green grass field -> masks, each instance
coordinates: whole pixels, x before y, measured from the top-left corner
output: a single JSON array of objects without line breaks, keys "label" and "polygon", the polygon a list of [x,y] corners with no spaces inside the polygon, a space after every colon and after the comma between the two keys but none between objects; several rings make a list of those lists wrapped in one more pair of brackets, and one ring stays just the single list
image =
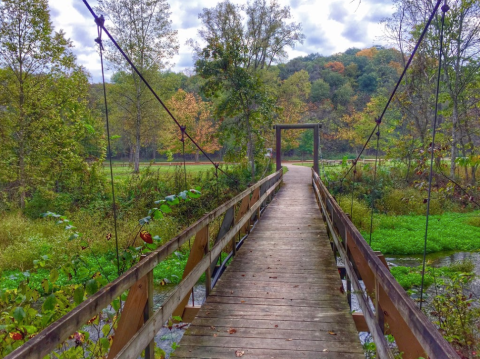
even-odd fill
[{"label": "green grass field", "polygon": [[[114,180],[120,180],[124,179],[133,174],[133,167],[114,165],[113,168]],[[154,172],[158,171],[163,174],[173,173],[177,166],[173,165],[172,166],[156,165],[151,165],[147,163],[140,165],[140,171],[143,171],[150,166],[151,171]],[[192,173],[197,173],[202,171],[206,171],[214,167],[211,165],[205,165],[186,165],[187,172]],[[109,179],[110,176],[110,169],[108,165],[109,164],[105,164],[103,169],[105,174]]]}]

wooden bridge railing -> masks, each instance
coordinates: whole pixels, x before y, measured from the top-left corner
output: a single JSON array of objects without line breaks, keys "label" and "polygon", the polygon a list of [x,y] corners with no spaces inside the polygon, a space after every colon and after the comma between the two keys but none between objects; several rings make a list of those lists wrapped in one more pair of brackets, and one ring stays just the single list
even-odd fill
[{"label": "wooden bridge railing", "polygon": [[[170,241],[154,251],[122,275],[95,294],[6,357],[4,359],[40,359],[52,352],[73,333],[125,292],[129,291],[108,357],[109,358],[137,358],[145,349],[145,358],[154,359],[153,341],[156,334],[175,311],[183,313],[193,287],[205,272],[207,280],[207,294],[211,287],[210,282],[212,270],[223,249],[232,243],[232,252],[235,253],[237,235],[243,231],[248,231],[253,216],[260,214],[260,209],[279,187],[283,177],[283,171],[280,170],[260,181],[248,189],[204,216]],[[182,281],[168,296],[157,311],[153,313],[153,270],[159,263],[177,250],[194,235],[196,236],[192,249]],[[208,225],[225,213],[223,224],[214,245],[209,249]],[[202,250],[202,255],[191,255],[195,247]],[[233,215],[237,206],[237,217]]]},{"label": "wooden bridge railing", "polygon": [[[313,172],[313,185],[321,211],[333,241],[334,252],[338,252],[345,266],[347,274],[347,292],[353,285],[353,291],[356,295],[366,323],[376,345],[377,352],[380,358],[394,358],[384,337],[387,333],[393,335],[398,348],[403,354],[402,359],[435,358],[459,358],[455,351],[442,336],[437,329],[407,294],[391,274],[387,266],[370,247],[350,219],[342,210],[322,182],[317,173]],[[359,277],[364,281],[365,289],[360,285]]]}]

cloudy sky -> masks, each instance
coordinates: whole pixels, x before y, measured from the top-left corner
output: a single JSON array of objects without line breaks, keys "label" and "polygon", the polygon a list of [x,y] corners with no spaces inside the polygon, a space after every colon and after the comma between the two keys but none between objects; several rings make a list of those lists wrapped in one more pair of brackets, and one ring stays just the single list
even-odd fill
[{"label": "cloudy sky", "polygon": [[[304,56],[311,53],[318,53],[325,55],[341,52],[351,47],[365,48],[377,44],[385,44],[381,37],[383,27],[379,23],[382,19],[392,14],[392,0],[360,0],[332,0],[279,0],[280,4],[290,6],[295,21],[303,23],[303,31],[306,36],[304,43],[289,51],[290,59],[299,56]],[[63,29],[75,46],[74,51],[78,58],[78,62],[90,71],[93,81],[100,81],[99,59],[93,42],[97,36],[96,27],[91,15],[86,8],[82,0],[50,0],[51,18],[56,30]],[[185,44],[188,39],[196,37],[199,26],[198,14],[203,8],[216,6],[219,0],[168,0],[171,5],[173,28],[178,30],[180,47],[179,54],[173,60],[174,66],[172,71],[185,71],[193,67],[193,63],[191,49]],[[232,0],[237,3],[246,3],[246,0]],[[95,5],[97,1],[91,0],[91,5]]]}]

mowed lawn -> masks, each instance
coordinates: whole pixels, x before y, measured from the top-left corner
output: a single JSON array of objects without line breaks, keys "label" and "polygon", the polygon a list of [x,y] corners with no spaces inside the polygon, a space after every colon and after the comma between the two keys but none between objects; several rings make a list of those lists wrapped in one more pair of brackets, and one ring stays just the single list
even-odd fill
[{"label": "mowed lawn", "polygon": [[[163,174],[173,173],[179,165],[150,165],[149,163],[145,163],[140,165],[140,172],[145,171],[149,167],[152,172],[156,172],[158,171]],[[113,174],[115,180],[120,180],[124,179],[133,174],[133,168],[128,166],[122,166],[118,164],[114,163],[113,166]],[[189,165],[187,164],[186,168],[188,173],[195,174],[202,171],[207,171],[210,169],[214,168],[213,165],[204,164],[198,165]],[[108,163],[105,163],[103,169],[106,177],[110,178],[110,168]],[[183,171],[183,164],[181,167]]]}]

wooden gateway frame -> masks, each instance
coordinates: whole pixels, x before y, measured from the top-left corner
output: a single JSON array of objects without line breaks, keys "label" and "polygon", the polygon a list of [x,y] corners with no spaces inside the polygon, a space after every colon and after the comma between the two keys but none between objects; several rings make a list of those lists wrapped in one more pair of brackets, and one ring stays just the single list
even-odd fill
[{"label": "wooden gateway frame", "polygon": [[313,168],[318,175],[319,171],[319,131],[322,125],[318,124],[278,124],[273,127],[276,131],[276,171],[280,171],[281,167],[281,130],[292,129],[313,129],[314,133],[314,148],[313,155],[314,153]]}]

